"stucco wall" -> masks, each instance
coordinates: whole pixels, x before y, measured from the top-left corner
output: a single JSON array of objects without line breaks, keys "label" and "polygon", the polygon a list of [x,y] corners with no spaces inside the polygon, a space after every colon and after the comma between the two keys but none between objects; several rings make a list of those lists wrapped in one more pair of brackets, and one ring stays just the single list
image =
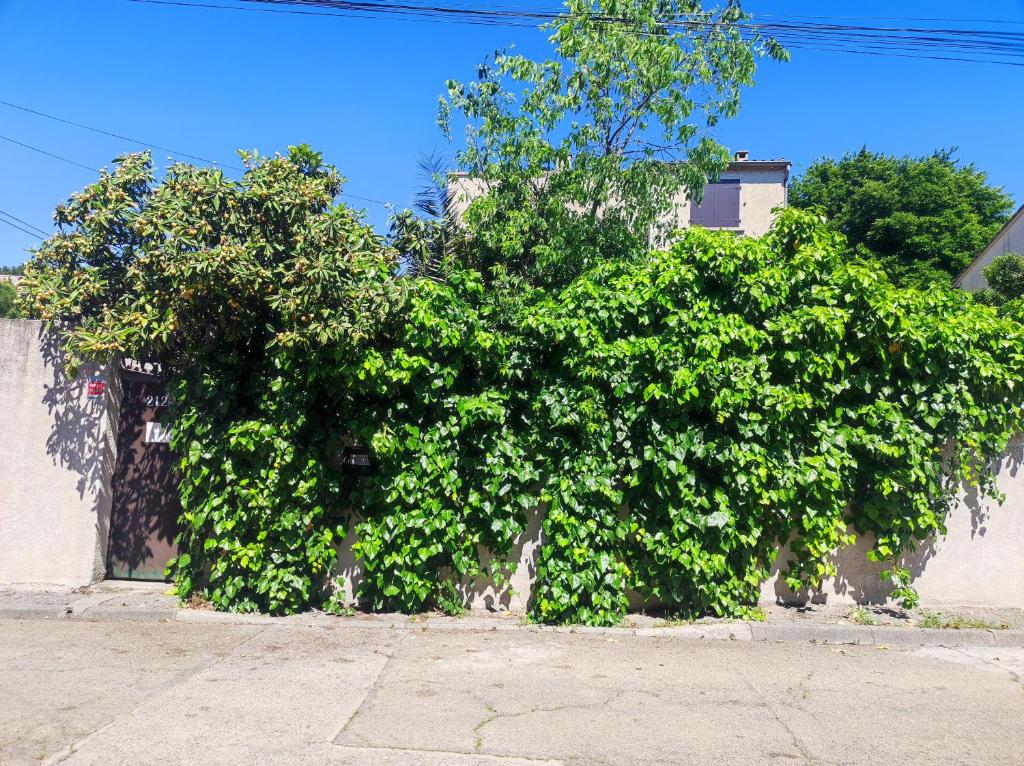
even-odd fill
[{"label": "stucco wall", "polygon": [[[998,464],[998,487],[1007,496],[1002,506],[990,500],[980,502],[975,492],[962,492],[947,521],[948,535],[923,546],[900,562],[914,573],[914,584],[924,606],[979,606],[1024,608],[1024,437],[1017,439]],[[886,603],[891,587],[880,579],[881,565],[871,563],[865,556],[871,541],[864,539],[835,556],[839,575],[826,581],[818,592],[794,594],[783,583],[777,572],[789,555],[784,547],[780,553],[771,578],[762,585],[761,603]],[[541,532],[543,512],[536,509],[528,515],[526,531],[515,542],[512,558],[520,563],[509,584],[499,588],[490,582],[464,583],[461,590],[467,606],[474,609],[526,609],[535,577],[537,553],[543,543]],[[362,573],[351,551],[352,531],[340,547],[336,582],[351,602]],[[634,608],[643,606],[638,599],[633,599]]]},{"label": "stucco wall", "polygon": [[[775,219],[775,209],[787,206],[787,194],[788,170],[775,167],[763,168],[753,161],[744,169],[744,162],[735,162],[730,165],[729,171],[722,174],[721,181],[739,180],[740,186],[740,226],[735,230],[747,236],[760,237],[769,230]],[[672,224],[678,228],[689,228],[692,204],[685,191],[681,190],[674,200],[675,209]]]},{"label": "stucco wall", "polygon": [[[84,368],[74,381],[66,380],[55,338],[40,322],[23,320],[0,320],[0,491],[0,584],[81,586],[104,577],[110,513],[110,480],[114,462],[118,395],[117,375],[97,367]],[[108,383],[103,400],[89,401],[86,391],[87,377],[93,374],[103,375]]]},{"label": "stucco wall", "polygon": [[[748,236],[761,236],[769,230],[775,219],[775,210],[786,206],[788,198],[788,169],[779,163],[763,164],[753,161],[738,161],[730,164],[728,171],[722,174],[721,180],[738,180],[740,184],[740,226],[735,230]],[[461,219],[471,202],[486,193],[487,186],[481,179],[469,177],[463,174],[453,174],[449,181],[449,188],[451,211],[456,219]],[[691,203],[685,190],[680,190],[673,200],[673,211],[658,229],[684,229],[690,227]],[[656,246],[664,246],[664,243],[651,234]]]},{"label": "stucco wall", "polygon": [[988,266],[995,257],[1011,252],[1015,253],[1024,254],[1024,207],[1022,207],[986,248],[956,280],[956,286],[972,291],[988,287],[987,281],[983,275],[983,269]]},{"label": "stucco wall", "polygon": [[[947,536],[919,547],[900,562],[914,574],[913,584],[925,606],[980,606],[1024,608],[1024,445],[1024,438],[1018,437],[998,464],[998,487],[1006,496],[1002,506],[990,499],[980,500],[973,490],[961,492],[958,503],[947,518]],[[866,554],[872,542],[866,537],[834,558],[839,575],[826,581],[818,592],[793,594],[777,575],[762,586],[762,600],[769,602],[885,603],[890,587],[878,577],[885,566],[867,561]],[[776,574],[789,555],[783,548],[775,567]]]}]

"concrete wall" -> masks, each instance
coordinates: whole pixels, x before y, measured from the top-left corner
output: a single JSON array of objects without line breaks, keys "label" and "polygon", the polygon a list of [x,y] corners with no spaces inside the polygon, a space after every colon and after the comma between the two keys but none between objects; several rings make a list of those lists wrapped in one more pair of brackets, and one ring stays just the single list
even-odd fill
[{"label": "concrete wall", "polygon": [[[947,519],[947,536],[921,545],[914,553],[906,555],[900,563],[913,573],[913,584],[925,606],[979,606],[1024,608],[1024,444],[1024,437],[1017,437],[998,464],[998,487],[1007,496],[1002,506],[990,499],[981,500],[974,490],[961,491],[958,502]],[[839,573],[826,581],[818,592],[793,594],[776,573],[789,556],[786,548],[780,552],[772,578],[762,586],[762,600],[766,602],[867,603],[884,604],[891,588],[878,577],[885,566],[868,561],[865,554],[870,549],[871,539],[866,538],[833,557]]]},{"label": "concrete wall", "polygon": [[1024,254],[1024,206],[1022,206],[985,249],[981,252],[964,272],[958,276],[954,284],[963,289],[973,291],[988,287],[987,281],[982,274],[983,269],[988,266],[995,257],[1008,253],[1015,253]]},{"label": "concrete wall", "polygon": [[[63,361],[53,334],[45,330],[41,322],[22,320],[0,320],[0,489],[0,584],[81,586],[104,578],[110,514],[110,481],[115,459],[119,383],[117,373],[94,366],[82,370],[76,380],[68,380],[62,371]],[[108,380],[103,400],[89,401],[86,391],[87,378],[94,373]]]},{"label": "concrete wall", "polygon": [[[905,557],[901,564],[910,569],[923,606],[975,606],[1024,608],[1024,436],[1014,442],[998,464],[998,486],[1007,498],[1001,506],[990,500],[980,501],[974,491],[963,492],[947,520],[948,533],[944,538],[919,546],[916,552]],[[787,548],[782,548],[770,579],[762,585],[761,603],[886,604],[891,587],[880,579],[881,565],[871,563],[866,557],[871,541],[864,539],[834,556],[839,574],[825,582],[819,591],[793,594],[782,581],[778,570],[788,558]],[[467,606],[473,609],[526,609],[535,577],[537,554],[543,543],[541,532],[543,512],[538,509],[529,514],[527,530],[515,542],[512,558],[520,563],[510,583],[499,588],[491,582],[463,583],[461,590]],[[352,531],[340,547],[336,584],[352,600],[362,572],[351,551]],[[634,608],[644,605],[634,598]]]}]

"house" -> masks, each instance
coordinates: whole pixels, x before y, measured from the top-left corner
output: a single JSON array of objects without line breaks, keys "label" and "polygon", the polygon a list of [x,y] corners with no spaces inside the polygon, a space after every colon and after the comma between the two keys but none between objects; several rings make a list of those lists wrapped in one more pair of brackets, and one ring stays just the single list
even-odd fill
[{"label": "house", "polygon": [[686,228],[690,226],[732,230],[739,234],[756,237],[765,234],[774,222],[776,209],[786,206],[788,199],[788,186],[791,164],[788,160],[750,160],[746,151],[739,151],[717,182],[708,184],[705,188],[702,202],[695,206],[684,189],[680,191],[675,200],[676,219],[673,228]]},{"label": "house", "polygon": [[[785,159],[769,160],[751,160],[747,151],[738,151],[717,182],[706,185],[702,202],[698,205],[693,204],[685,190],[681,189],[674,200],[674,209],[670,220],[664,222],[672,229],[680,229],[698,225],[708,228],[729,230],[750,236],[760,236],[767,232],[774,221],[776,209],[786,206],[791,163]],[[453,215],[460,219],[469,204],[485,192],[484,182],[465,173],[455,173],[450,176],[449,191]]]},{"label": "house", "polygon": [[20,282],[23,277],[19,275],[0,274],[0,283],[9,283],[15,286]]},{"label": "house", "polygon": [[991,241],[957,277],[954,281],[954,286],[971,291],[987,288],[988,284],[982,272],[992,261],[995,257],[1008,253],[1019,253],[1024,254],[1024,204],[1007,222]]}]

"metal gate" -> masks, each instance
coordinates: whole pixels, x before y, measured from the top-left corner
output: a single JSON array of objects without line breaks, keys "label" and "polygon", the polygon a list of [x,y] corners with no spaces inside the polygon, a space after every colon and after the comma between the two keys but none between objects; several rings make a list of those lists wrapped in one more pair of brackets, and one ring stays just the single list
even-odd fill
[{"label": "metal gate", "polygon": [[111,525],[108,551],[107,576],[111,578],[143,580],[166,580],[164,570],[169,559],[178,554],[175,542],[180,505],[174,467],[175,459],[167,442],[169,431],[164,427],[168,400],[166,384],[157,365],[124,360],[121,371],[122,393],[119,416],[117,461],[112,479]]}]

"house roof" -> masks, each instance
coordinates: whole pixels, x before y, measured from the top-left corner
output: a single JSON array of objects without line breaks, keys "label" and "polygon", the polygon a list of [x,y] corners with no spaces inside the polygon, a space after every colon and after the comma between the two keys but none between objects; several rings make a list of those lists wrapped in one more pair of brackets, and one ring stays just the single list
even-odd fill
[{"label": "house roof", "polygon": [[728,170],[733,171],[745,169],[784,170],[788,170],[792,164],[790,161],[783,159],[774,159],[772,160],[734,160],[729,163]]},{"label": "house roof", "polygon": [[999,239],[1010,229],[1017,224],[1020,220],[1024,220],[1024,205],[1022,205],[1007,221],[989,242],[956,277],[953,283],[953,287],[960,287],[962,280],[974,267],[978,262],[984,258]]},{"label": "house roof", "polygon": [[[730,161],[725,172],[735,172],[745,170],[763,170],[767,171],[778,170],[783,170],[788,171],[792,165],[791,161],[784,159],[758,160],[734,160]],[[465,171],[450,171],[447,176],[454,177],[465,178],[471,175]]]}]

